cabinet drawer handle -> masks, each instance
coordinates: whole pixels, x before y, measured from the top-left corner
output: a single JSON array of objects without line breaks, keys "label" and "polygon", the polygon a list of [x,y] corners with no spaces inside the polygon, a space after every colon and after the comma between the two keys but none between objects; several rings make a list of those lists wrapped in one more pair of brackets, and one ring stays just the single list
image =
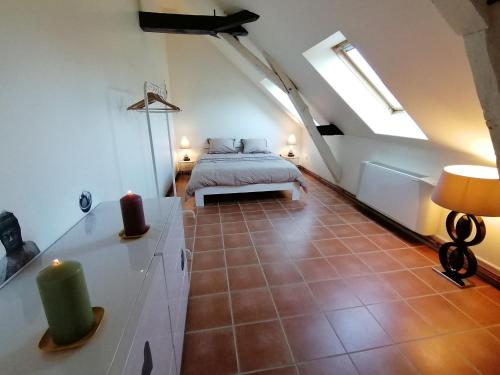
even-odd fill
[{"label": "cabinet drawer handle", "polygon": [[144,360],[142,368],[141,375],[149,375],[152,373],[153,367],[153,363],[151,351],[149,341],[146,341],[144,345]]},{"label": "cabinet drawer handle", "polygon": [[185,256],[184,251],[185,250],[181,249],[181,269],[183,272],[185,265]]},{"label": "cabinet drawer handle", "polygon": [[193,265],[192,259],[193,259],[191,250],[187,249],[184,249],[184,253],[185,259],[186,262],[190,260],[191,270],[188,270],[189,273],[191,273],[192,267],[192,263]]}]

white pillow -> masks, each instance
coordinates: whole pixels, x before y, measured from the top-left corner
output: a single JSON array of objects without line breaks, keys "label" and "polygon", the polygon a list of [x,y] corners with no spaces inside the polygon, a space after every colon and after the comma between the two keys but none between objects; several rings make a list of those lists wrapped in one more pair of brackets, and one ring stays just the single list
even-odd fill
[{"label": "white pillow", "polygon": [[253,138],[249,139],[242,139],[243,149],[243,153],[268,153],[267,144],[267,140],[263,138]]},{"label": "white pillow", "polygon": [[208,141],[209,145],[208,154],[212,154],[238,153],[235,147],[235,139],[233,138],[209,138]]}]

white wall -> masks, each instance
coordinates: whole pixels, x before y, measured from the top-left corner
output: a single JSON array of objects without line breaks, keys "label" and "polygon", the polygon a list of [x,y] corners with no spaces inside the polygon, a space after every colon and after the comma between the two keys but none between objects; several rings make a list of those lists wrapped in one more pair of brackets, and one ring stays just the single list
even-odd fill
[{"label": "white wall", "polygon": [[249,138],[262,137],[267,139],[270,150],[277,153],[286,151],[286,140],[290,133],[296,134],[299,144],[295,148],[300,150],[301,128],[284,111],[244,74],[221,54],[219,50],[206,37],[175,35],[168,35],[169,68],[174,102],[183,108],[183,112],[174,115],[177,146],[182,136],[187,136],[193,148],[191,152],[195,159],[202,150],[207,138],[214,137]]},{"label": "white wall", "polygon": [[[155,195],[147,134],[146,120],[143,114],[127,112],[126,107],[142,97],[142,86],[145,79],[160,82],[168,78],[165,36],[143,33],[138,26],[138,2],[133,0],[46,1],[6,0],[2,2],[0,29],[0,169],[1,173],[0,196],[0,209],[12,210],[20,220],[25,240],[35,240],[42,250],[83,216],[78,207],[78,198],[82,190],[91,190],[96,203],[103,200],[117,199],[129,189],[148,197]],[[169,185],[165,122],[155,118],[153,125],[156,142],[161,149],[158,155],[162,190]]]},{"label": "white wall", "polygon": [[[443,167],[450,164],[481,163],[481,159],[475,156],[441,149],[427,142],[399,139],[395,143],[392,137],[382,136],[375,139],[345,135],[326,137],[326,139],[342,167],[343,174],[338,184],[351,193],[355,194],[357,190],[361,161],[372,160],[433,177],[437,180]],[[317,151],[311,148],[311,142],[303,144],[303,152],[311,154],[303,157],[304,165],[329,180],[333,181],[331,176],[317,160]]]}]

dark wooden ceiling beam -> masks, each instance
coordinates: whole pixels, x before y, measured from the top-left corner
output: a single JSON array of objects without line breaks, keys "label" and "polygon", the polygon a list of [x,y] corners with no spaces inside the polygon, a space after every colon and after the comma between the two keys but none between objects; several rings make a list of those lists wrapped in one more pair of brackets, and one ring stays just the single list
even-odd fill
[{"label": "dark wooden ceiling beam", "polygon": [[206,35],[216,36],[216,34],[222,32],[237,36],[245,36],[249,34],[241,25],[245,23],[256,21],[259,17],[257,14],[244,10],[228,16],[183,15],[183,14],[157,13],[149,12],[139,12],[139,16],[140,26],[143,31],[151,32],[183,34]]},{"label": "dark wooden ceiling beam", "polygon": [[224,32],[231,29],[242,25],[243,24],[253,22],[259,19],[261,17],[256,14],[246,10],[242,10],[242,11],[229,15],[225,17],[220,17],[223,24],[215,29],[216,32]]},{"label": "dark wooden ceiling beam", "polygon": [[344,135],[343,131],[335,125],[331,123],[332,124],[326,125],[321,125],[317,126],[317,128],[319,132],[322,136]]}]

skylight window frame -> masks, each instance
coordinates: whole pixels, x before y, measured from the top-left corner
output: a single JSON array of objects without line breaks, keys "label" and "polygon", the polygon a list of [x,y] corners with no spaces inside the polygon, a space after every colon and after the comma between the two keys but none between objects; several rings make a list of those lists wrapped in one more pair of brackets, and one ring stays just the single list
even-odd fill
[{"label": "skylight window frame", "polygon": [[[330,86],[356,114],[359,118],[374,134],[406,138],[427,141],[428,138],[404,107],[384,84],[380,85],[383,91],[387,90],[388,98],[405,109],[405,110],[392,113],[378,95],[374,94],[349,65],[344,62],[340,56],[333,48],[348,39],[339,31],[338,31],[303,52],[304,57]],[[368,64],[368,76],[376,79],[378,85],[380,78],[356,48],[354,52],[362,58],[359,62],[363,65]],[[354,55],[356,62],[359,56]]]},{"label": "skylight window frame", "polygon": [[[349,40],[344,40],[344,41],[334,46],[332,49],[336,54],[351,70],[365,85],[372,93],[376,97],[387,107],[391,114],[404,113],[405,111],[403,107],[394,107],[391,103],[387,98],[366,75],[363,71],[351,58],[347,53],[350,49],[356,49]],[[381,83],[385,86],[385,85],[379,77]],[[391,91],[386,87],[387,91]],[[394,98],[396,101],[398,100]]]}]

